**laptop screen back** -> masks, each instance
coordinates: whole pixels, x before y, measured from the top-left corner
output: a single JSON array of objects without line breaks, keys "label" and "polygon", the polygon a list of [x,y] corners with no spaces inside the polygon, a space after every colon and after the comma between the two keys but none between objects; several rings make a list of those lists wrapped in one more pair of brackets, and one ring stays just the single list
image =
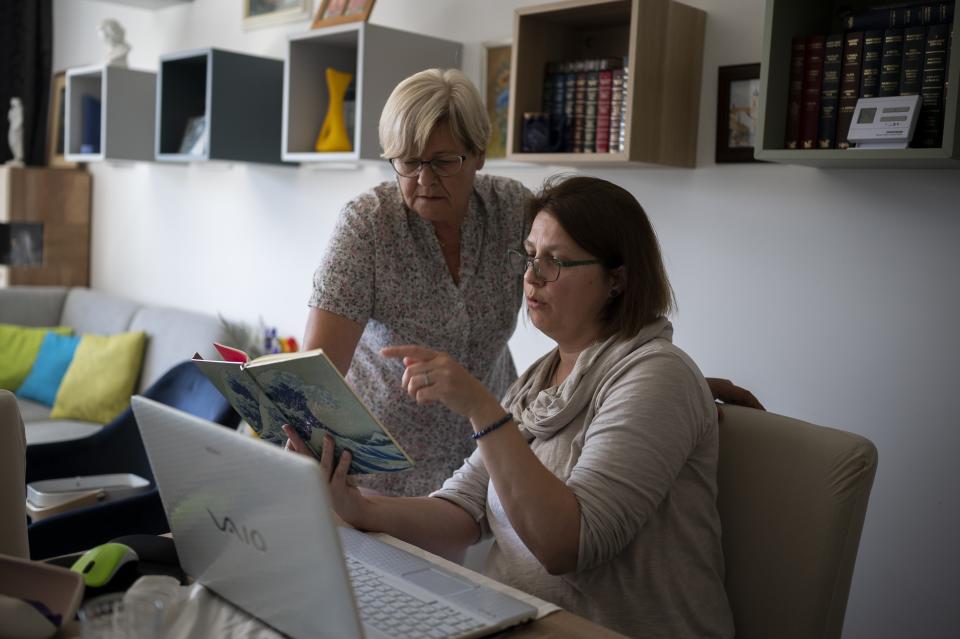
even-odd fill
[{"label": "laptop screen back", "polygon": [[281,631],[295,637],[363,637],[342,555],[338,534],[329,509],[325,482],[320,466],[313,461],[142,397],[134,396],[132,406],[156,480],[184,571],[214,592]]}]

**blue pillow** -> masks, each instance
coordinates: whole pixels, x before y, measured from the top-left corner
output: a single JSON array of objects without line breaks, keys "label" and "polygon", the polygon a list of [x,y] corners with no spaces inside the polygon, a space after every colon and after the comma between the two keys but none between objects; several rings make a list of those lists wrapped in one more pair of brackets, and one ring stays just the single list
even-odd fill
[{"label": "blue pillow", "polygon": [[16,392],[17,396],[35,401],[48,406],[52,406],[63,378],[72,361],[81,337],[60,335],[50,332],[45,336],[31,370],[22,384]]}]

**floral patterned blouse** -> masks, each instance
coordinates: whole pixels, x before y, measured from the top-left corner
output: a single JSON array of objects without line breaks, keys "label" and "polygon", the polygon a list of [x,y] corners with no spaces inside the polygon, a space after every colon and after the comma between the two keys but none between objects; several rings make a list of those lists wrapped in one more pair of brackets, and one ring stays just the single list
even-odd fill
[{"label": "floral patterned blouse", "polygon": [[316,269],[310,305],[365,325],[346,379],[416,463],[413,470],[363,477],[359,484],[392,495],[421,496],[437,489],[474,450],[469,421],[439,404],[420,406],[401,387],[402,361],[380,356],[381,347],[414,344],[449,353],[496,396],[501,398],[517,374],[507,343],[514,330],[522,296],[522,279],[510,270],[506,249],[520,246],[524,238],[523,206],[530,194],[518,181],[478,173],[461,232],[460,283],[456,284],[446,264],[432,224],[406,208],[396,182],[385,182],[345,205],[320,266]]}]

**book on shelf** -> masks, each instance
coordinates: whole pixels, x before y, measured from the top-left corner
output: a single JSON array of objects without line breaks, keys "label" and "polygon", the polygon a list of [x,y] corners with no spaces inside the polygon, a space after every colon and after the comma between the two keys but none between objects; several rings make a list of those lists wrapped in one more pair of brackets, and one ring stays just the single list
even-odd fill
[{"label": "book on shelf", "polygon": [[584,60],[574,62],[575,84],[574,103],[573,138],[573,146],[571,150],[576,153],[582,153],[584,150],[584,131],[586,98],[587,76],[586,66]]},{"label": "book on shelf", "polygon": [[583,153],[594,153],[596,149],[596,132],[598,101],[600,60],[584,60],[586,75],[586,85],[584,97],[583,140]]},{"label": "book on shelf", "polygon": [[883,30],[869,30],[864,32],[861,80],[859,91],[859,97],[864,98],[878,97],[881,68],[881,63],[883,36]]},{"label": "book on shelf", "polygon": [[564,118],[565,126],[563,134],[563,142],[561,147],[563,152],[572,152],[574,144],[575,107],[576,91],[576,65],[572,62],[567,62],[562,65],[565,76],[564,89],[565,93],[564,102]]},{"label": "book on shelf", "polygon": [[621,98],[620,123],[618,145],[618,151],[623,153],[626,149],[626,133],[629,115],[628,110],[630,92],[633,90],[629,78],[630,72],[628,65],[628,59],[625,55],[622,60],[622,75]]},{"label": "book on shelf", "polygon": [[946,79],[947,55],[947,48],[949,33],[949,24],[934,24],[927,27],[927,33],[923,59],[921,87],[920,93],[921,97],[920,109],[912,146],[922,148],[936,148],[941,146],[942,142],[944,118],[944,87]]},{"label": "book on shelf", "polygon": [[802,105],[804,69],[804,64],[806,41],[806,37],[796,37],[792,39],[787,116],[785,142],[785,149],[798,149],[800,140],[800,117]]},{"label": "book on shelf", "polygon": [[802,88],[799,141],[798,148],[811,149],[818,147],[818,133],[820,114],[820,102],[826,35],[813,35],[806,38],[804,53],[804,64]]},{"label": "book on shelf", "polygon": [[899,95],[903,41],[903,28],[888,28],[884,32],[881,56],[880,80],[879,95],[883,97]]},{"label": "book on shelf", "polygon": [[607,153],[611,150],[609,144],[612,113],[612,80],[613,68],[600,68],[598,75],[597,111],[595,127],[595,153]]},{"label": "book on shelf", "polygon": [[842,63],[842,54],[844,38],[842,33],[835,33],[827,36],[825,41],[823,70],[822,77],[819,120],[817,140],[817,147],[821,149],[829,149],[834,148],[836,136],[837,108],[838,108],[840,78]]},{"label": "book on shelf", "polygon": [[320,457],[323,436],[329,434],[335,442],[335,459],[346,449],[352,453],[349,474],[362,474],[399,471],[411,468],[414,463],[389,432],[370,412],[353,391],[321,349],[308,351],[267,355],[251,360],[243,351],[219,344],[214,345],[224,360],[205,360],[197,353],[192,360],[261,439],[282,446],[287,439],[281,428],[285,423],[291,425],[315,454]]},{"label": "book on shelf", "polygon": [[837,115],[836,148],[841,149],[849,149],[848,135],[849,129],[859,96],[863,47],[864,31],[852,31],[845,34],[844,39],[838,107]]},{"label": "book on shelf", "polygon": [[[547,65],[547,75],[552,76],[549,85],[550,94],[545,101],[547,105],[545,112],[550,113],[550,136],[551,144],[555,144],[558,151],[563,151],[563,139],[566,122],[564,107],[566,75],[563,63],[555,62]],[[545,81],[545,92],[548,86]]]},{"label": "book on shelf", "polygon": [[620,129],[622,114],[622,104],[623,68],[611,70],[611,92],[610,119],[608,137],[608,148],[609,152],[614,153],[622,151],[620,144]]},{"label": "book on shelf", "polygon": [[916,95],[920,93],[922,82],[922,70],[927,28],[922,26],[904,28],[903,51],[901,60],[900,95]]}]

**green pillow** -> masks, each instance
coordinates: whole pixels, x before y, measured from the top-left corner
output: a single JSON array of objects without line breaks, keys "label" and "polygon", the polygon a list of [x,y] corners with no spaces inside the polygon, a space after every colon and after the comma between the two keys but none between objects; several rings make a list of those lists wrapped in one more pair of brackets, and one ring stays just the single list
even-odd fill
[{"label": "green pillow", "polygon": [[31,370],[45,336],[50,330],[61,335],[70,335],[73,330],[69,327],[27,327],[8,324],[0,324],[0,388],[14,391],[20,387]]},{"label": "green pillow", "polygon": [[104,424],[110,421],[126,408],[133,393],[141,368],[146,338],[145,332],[129,332],[107,336],[87,334],[82,337],[57,393],[50,417],[54,419],[67,418]]}]

